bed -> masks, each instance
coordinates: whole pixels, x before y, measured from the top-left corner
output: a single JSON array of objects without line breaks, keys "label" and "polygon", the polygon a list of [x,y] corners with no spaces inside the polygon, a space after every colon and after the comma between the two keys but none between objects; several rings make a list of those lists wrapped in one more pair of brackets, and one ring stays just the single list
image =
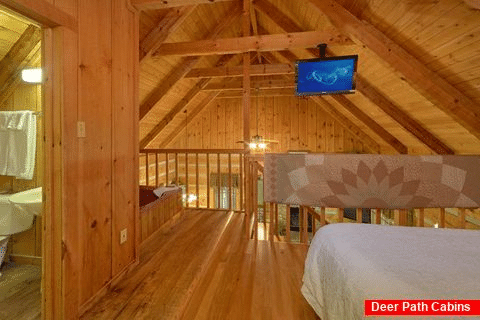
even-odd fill
[{"label": "bed", "polygon": [[313,239],[306,259],[302,290],[303,295],[322,320],[339,319],[343,320],[364,318],[364,299],[480,299],[480,232],[473,230],[443,229],[342,223],[329,225],[320,229]]}]

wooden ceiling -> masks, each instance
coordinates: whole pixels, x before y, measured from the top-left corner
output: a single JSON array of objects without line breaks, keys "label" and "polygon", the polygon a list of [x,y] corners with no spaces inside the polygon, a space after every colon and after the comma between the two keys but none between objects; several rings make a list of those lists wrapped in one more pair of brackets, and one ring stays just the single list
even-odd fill
[{"label": "wooden ceiling", "polygon": [[26,19],[13,13],[6,9],[0,7],[0,107],[11,95],[21,83],[21,70],[30,67],[38,67],[41,63],[40,53],[41,41],[40,28]]},{"label": "wooden ceiling", "polygon": [[395,153],[428,154],[479,154],[480,147],[480,10],[475,9],[475,1],[433,0],[400,1],[392,0],[252,0],[250,38],[242,38],[242,1],[182,0],[159,1],[155,0],[132,0],[132,4],[143,10],[140,19],[140,54],[141,60],[140,83],[140,131],[141,147],[155,148],[167,144],[186,125],[185,108],[191,118],[210,102],[223,97],[242,94],[242,51],[251,51],[251,86],[278,96],[293,95],[294,81],[292,63],[295,59],[317,57],[315,45],[328,42],[328,55],[359,54],[357,92],[352,95],[312,98],[321,108],[336,112],[345,126],[354,125],[365,135],[378,142],[384,152]]}]

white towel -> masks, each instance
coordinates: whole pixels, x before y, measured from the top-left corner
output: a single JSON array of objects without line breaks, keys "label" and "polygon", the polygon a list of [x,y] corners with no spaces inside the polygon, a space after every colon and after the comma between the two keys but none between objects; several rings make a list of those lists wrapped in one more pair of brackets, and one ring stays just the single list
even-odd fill
[{"label": "white towel", "polygon": [[3,129],[0,130],[0,175],[14,176],[20,179],[32,180],[33,176],[35,164],[36,142],[36,117],[32,111],[9,111],[7,112],[0,112],[0,125]]}]

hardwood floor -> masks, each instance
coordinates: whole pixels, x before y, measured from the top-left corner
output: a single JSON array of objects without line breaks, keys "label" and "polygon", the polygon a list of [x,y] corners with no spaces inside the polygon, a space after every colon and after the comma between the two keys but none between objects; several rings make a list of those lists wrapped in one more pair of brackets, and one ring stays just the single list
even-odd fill
[{"label": "hardwood floor", "polygon": [[80,319],[278,319],[318,319],[301,295],[300,290],[306,246],[248,240],[244,233],[243,216],[239,214],[202,210],[186,210],[185,214],[176,225],[154,235],[142,245],[141,261],[138,267],[129,274],[125,280],[110,289],[109,293],[83,315]]},{"label": "hardwood floor", "polygon": [[41,267],[30,265],[17,265],[10,263],[3,266],[0,272],[2,274],[0,277],[0,320],[15,320],[19,319],[26,320],[32,320],[41,319]]}]

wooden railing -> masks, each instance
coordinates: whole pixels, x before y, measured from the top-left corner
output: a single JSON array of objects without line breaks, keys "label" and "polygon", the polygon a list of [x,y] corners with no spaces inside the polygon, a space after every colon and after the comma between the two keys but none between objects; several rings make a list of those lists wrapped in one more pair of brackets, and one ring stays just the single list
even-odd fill
[{"label": "wooden railing", "polygon": [[219,210],[231,210],[241,212],[245,211],[245,196],[244,171],[245,161],[244,157],[245,151],[241,149],[145,149],[140,151],[140,185],[154,187],[174,184],[183,188],[184,207]]},{"label": "wooden railing", "polygon": [[[304,206],[292,206],[276,203],[265,203],[262,197],[263,190],[259,190],[259,182],[263,177],[263,157],[258,155],[246,155],[246,180],[247,200],[246,204],[247,214],[250,218],[251,223],[247,231],[252,238],[264,240],[295,242],[308,244],[318,229],[330,223],[344,223],[351,222],[362,223],[365,216],[361,208],[356,208],[355,215],[352,219],[344,217],[344,208],[315,208]],[[378,209],[368,209],[370,224],[383,224],[405,226],[432,227],[445,228],[466,228],[468,223],[470,229],[480,229],[480,220],[473,216],[473,208],[470,215],[465,214],[469,209],[460,208],[456,209],[434,208],[402,209],[390,210]],[[296,215],[296,221],[291,221],[291,217]],[[474,213],[478,216],[478,208]],[[291,215],[289,211],[295,211]]]}]

